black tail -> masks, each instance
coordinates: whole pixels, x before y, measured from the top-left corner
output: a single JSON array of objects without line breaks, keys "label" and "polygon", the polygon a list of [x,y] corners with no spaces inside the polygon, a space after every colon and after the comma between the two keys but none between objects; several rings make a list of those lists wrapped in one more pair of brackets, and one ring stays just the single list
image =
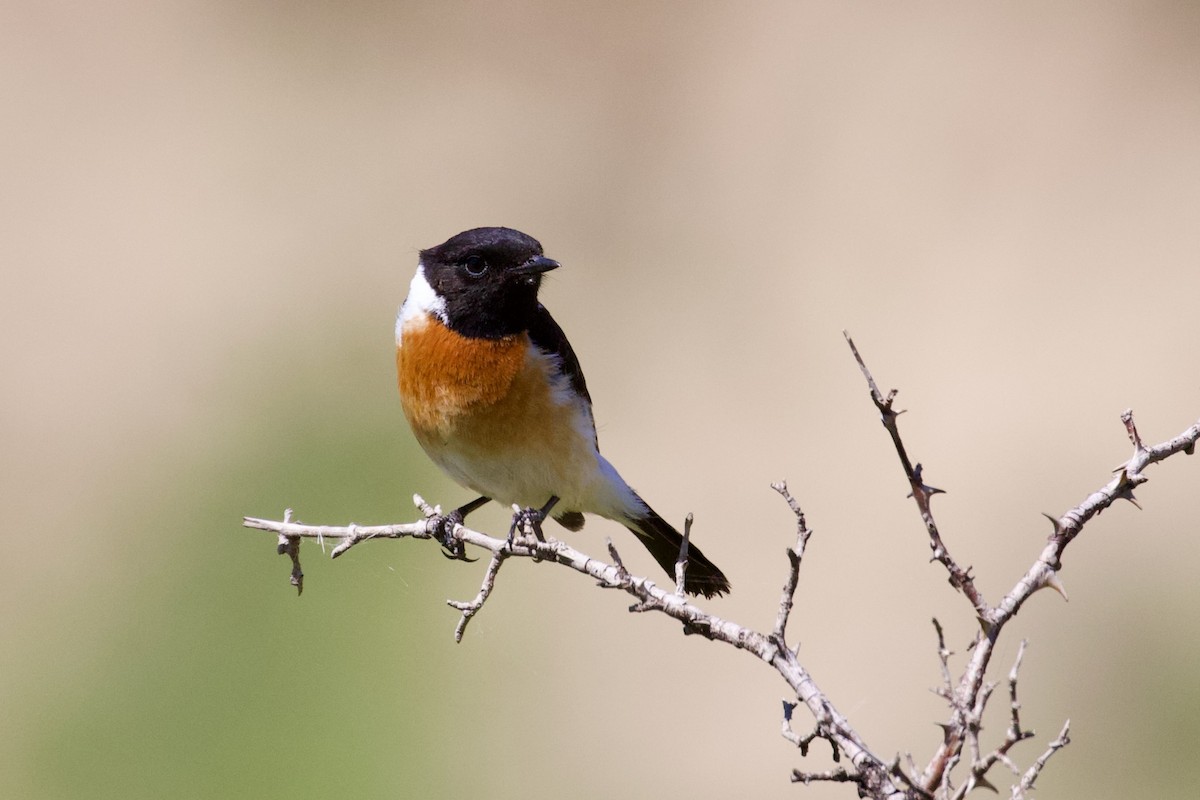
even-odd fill
[{"label": "black tail", "polygon": [[[647,508],[647,514],[641,518],[628,520],[627,527],[634,533],[660,566],[673,578],[683,536],[651,509]],[[722,572],[689,540],[688,558],[685,576],[684,588],[687,593],[708,598],[730,592],[730,584]]]}]

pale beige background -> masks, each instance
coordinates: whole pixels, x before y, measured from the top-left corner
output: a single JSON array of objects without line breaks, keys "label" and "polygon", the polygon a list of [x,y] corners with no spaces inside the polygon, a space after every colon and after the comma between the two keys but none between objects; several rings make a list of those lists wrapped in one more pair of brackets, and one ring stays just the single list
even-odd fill
[{"label": "pale beige background", "polygon": [[[993,601],[1023,571],[1049,531],[1041,512],[1059,513],[1102,484],[1129,449],[1117,415],[1131,405],[1149,441],[1177,434],[1199,415],[1200,7],[1193,3],[153,3],[131,2],[5,4],[0,15],[0,269],[1,449],[0,794],[11,797],[852,797],[846,789],[790,787],[788,769],[806,763],[777,735],[782,682],[748,657],[681,635],[663,619],[627,617],[626,601],[551,569],[516,564],[458,648],[443,598],[472,596],[481,568],[447,563],[418,543],[372,545],[332,565],[306,544],[307,593],[296,601],[271,542],[239,529],[240,514],[277,515],[290,503],[309,522],[408,520],[411,492],[453,505],[467,497],[432,472],[411,441],[394,396],[390,330],[419,249],[472,225],[508,224],[536,235],[563,264],[543,293],[587,367],[605,452],[665,516],[696,512],[695,538],[730,575],[736,591],[712,608],[744,623],[769,627],[792,535],[790,515],[766,484],[786,476],[815,528],[794,618],[805,664],[880,755],[910,749],[923,764],[939,736],[932,615],[943,620],[960,651],[972,632],[967,606],[933,565],[897,464],[840,335],[850,329],[884,387],[899,386],[905,433],[930,482],[949,491],[935,506],[947,541]],[[1040,735],[1015,753],[1026,766],[1069,715],[1075,740],[1041,779],[1042,797],[1182,796],[1193,791],[1192,756],[1200,732],[1198,543],[1200,462],[1181,458],[1153,470],[1141,504],[1107,511],[1067,553],[1069,602],[1037,596],[1008,629],[997,678],[1027,636],[1022,719]],[[598,553],[612,534],[634,568],[654,569],[619,528],[597,521],[571,541]]]}]

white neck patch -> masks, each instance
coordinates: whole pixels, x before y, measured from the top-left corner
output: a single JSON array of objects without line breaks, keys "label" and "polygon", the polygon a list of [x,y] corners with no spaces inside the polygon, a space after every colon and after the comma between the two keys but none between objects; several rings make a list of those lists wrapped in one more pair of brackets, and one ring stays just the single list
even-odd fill
[{"label": "white neck patch", "polygon": [[405,324],[418,320],[423,320],[426,315],[434,315],[444,323],[446,319],[445,300],[437,294],[426,278],[423,263],[419,263],[418,268],[410,284],[409,293],[399,311],[396,323],[396,340],[399,345]]}]

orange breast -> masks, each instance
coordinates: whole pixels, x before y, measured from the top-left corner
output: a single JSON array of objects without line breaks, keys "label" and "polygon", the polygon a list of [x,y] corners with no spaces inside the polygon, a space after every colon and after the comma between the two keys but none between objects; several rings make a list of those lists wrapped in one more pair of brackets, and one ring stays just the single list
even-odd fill
[{"label": "orange breast", "polygon": [[528,337],[524,334],[493,340],[467,338],[455,333],[435,319],[423,319],[409,322],[402,331],[402,345],[397,350],[398,384],[403,407],[417,437],[448,437],[462,420],[503,400],[509,393],[515,380],[525,365]]},{"label": "orange breast", "polygon": [[541,507],[552,495],[560,498],[565,509],[603,512],[611,506],[624,508],[606,496],[625,485],[603,471],[595,446],[593,421],[587,403],[577,402],[567,379],[558,374],[557,360],[536,352],[526,333],[499,340],[468,339],[450,331],[435,318],[422,317],[404,322],[397,358],[401,399],[415,437],[431,458],[457,482],[501,503]]}]

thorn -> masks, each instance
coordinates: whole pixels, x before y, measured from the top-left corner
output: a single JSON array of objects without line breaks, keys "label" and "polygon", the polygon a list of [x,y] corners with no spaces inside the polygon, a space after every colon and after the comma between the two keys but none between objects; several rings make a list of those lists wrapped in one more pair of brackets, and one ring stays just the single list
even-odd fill
[{"label": "thorn", "polygon": [[1127,486],[1116,496],[1121,499],[1125,499],[1141,511],[1142,508],[1135,498],[1131,487]]},{"label": "thorn", "polygon": [[[936,494],[947,493],[943,490],[925,484],[922,476],[923,470],[923,464],[917,463],[913,469],[913,480],[926,499]],[[906,496],[910,498],[914,495],[911,493]]]},{"label": "thorn", "polygon": [[1069,598],[1064,585],[1058,575],[1057,571],[1053,570],[1049,570],[1047,576],[1044,580],[1042,586],[1050,588],[1059,594],[1065,601],[1069,602]]},{"label": "thorn", "polygon": [[984,788],[990,790],[994,793],[999,794],[998,789],[991,783],[983,775],[975,776],[974,783],[975,788]]},{"label": "thorn", "polygon": [[1133,487],[1146,481],[1144,477],[1139,475],[1135,477],[1130,475],[1126,468],[1122,467],[1119,471],[1118,484],[1118,491],[1115,496],[1119,499],[1124,499],[1130,502],[1141,511],[1141,507],[1137,502],[1133,494]]}]

